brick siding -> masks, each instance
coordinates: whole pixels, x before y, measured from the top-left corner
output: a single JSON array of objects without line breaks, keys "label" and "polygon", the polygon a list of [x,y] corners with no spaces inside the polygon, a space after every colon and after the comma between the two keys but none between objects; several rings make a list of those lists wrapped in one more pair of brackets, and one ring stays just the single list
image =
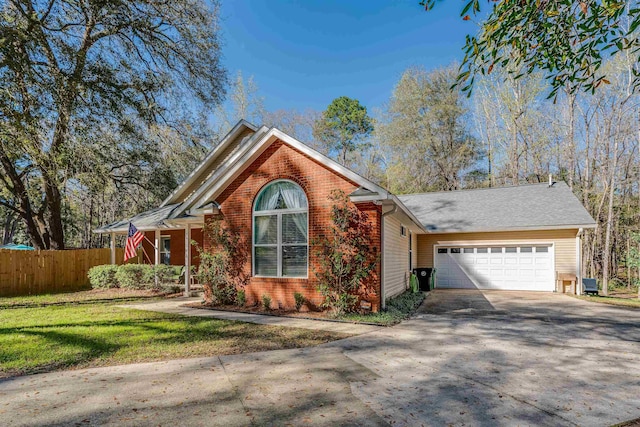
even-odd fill
[{"label": "brick siding", "polygon": [[[229,226],[241,234],[241,244],[248,248],[249,258],[245,266],[245,273],[250,276],[249,283],[245,288],[248,304],[253,304],[261,300],[263,294],[268,294],[272,299],[272,307],[291,308],[295,306],[293,294],[297,292],[302,293],[312,305],[318,306],[322,301],[321,295],[316,290],[318,284],[314,272],[319,267],[314,258],[313,241],[329,229],[331,222],[331,202],[327,199],[332,190],[338,189],[348,194],[357,189],[358,185],[295,149],[278,140],[269,147],[237,178],[232,182],[216,200],[220,204],[222,217]],[[252,211],[255,198],[264,186],[276,179],[287,179],[297,183],[306,193],[309,209],[309,264],[308,279],[252,277],[251,247],[252,231]],[[375,249],[380,253],[381,245],[381,208],[373,203],[357,204],[359,209],[367,213],[374,227],[372,238]],[[368,285],[374,292],[366,297],[376,312],[380,307],[380,262]],[[172,245],[172,264],[174,258]],[[176,250],[180,250],[178,244]]]}]

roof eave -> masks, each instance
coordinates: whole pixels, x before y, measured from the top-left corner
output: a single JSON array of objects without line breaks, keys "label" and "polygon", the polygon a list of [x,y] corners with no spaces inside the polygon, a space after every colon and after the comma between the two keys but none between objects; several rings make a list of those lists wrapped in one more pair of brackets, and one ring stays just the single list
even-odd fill
[{"label": "roof eave", "polygon": [[173,199],[180,193],[180,191],[192,184],[201,170],[221,153],[228,145],[231,142],[246,128],[256,132],[258,128],[254,125],[243,119],[241,119],[225,136],[216,147],[212,149],[204,159],[174,190],[160,205],[160,207],[170,204]]},{"label": "roof eave", "polygon": [[486,229],[480,228],[457,230],[430,230],[423,226],[427,234],[449,234],[472,233],[481,233],[504,232],[533,231],[555,230],[578,229],[591,229],[596,228],[596,223],[590,224],[573,224],[550,226],[510,227]]}]

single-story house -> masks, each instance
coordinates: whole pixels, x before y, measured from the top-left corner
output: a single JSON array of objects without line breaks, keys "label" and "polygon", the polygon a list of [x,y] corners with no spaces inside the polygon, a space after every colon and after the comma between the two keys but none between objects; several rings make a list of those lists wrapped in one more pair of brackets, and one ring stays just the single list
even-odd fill
[{"label": "single-story house", "polygon": [[[112,262],[115,262],[115,235],[127,233],[130,221],[156,245],[143,242],[145,252],[153,257],[150,262],[192,266],[198,263],[196,252],[189,243],[193,240],[206,249],[201,228],[210,217],[222,217],[227,224],[239,232],[250,250],[245,270],[249,278],[245,291],[249,302],[259,301],[263,294],[270,294],[276,306],[294,306],[293,292],[302,292],[313,304],[321,301],[314,272],[316,264],[310,242],[325,233],[330,225],[331,204],[327,198],[334,189],[342,190],[356,207],[367,214],[373,227],[372,240],[380,255],[374,279],[375,295],[370,301],[374,309],[384,308],[386,300],[403,292],[408,286],[410,272],[415,268],[435,268],[435,286],[439,288],[469,288],[515,290],[555,291],[557,273],[570,273],[580,277],[580,236],[583,229],[595,227],[595,221],[564,183],[527,185],[514,187],[417,194],[397,196],[276,128],[258,127],[241,120],[159,207],[95,230],[111,235]],[[189,274],[187,269],[184,291],[189,292]]]}]

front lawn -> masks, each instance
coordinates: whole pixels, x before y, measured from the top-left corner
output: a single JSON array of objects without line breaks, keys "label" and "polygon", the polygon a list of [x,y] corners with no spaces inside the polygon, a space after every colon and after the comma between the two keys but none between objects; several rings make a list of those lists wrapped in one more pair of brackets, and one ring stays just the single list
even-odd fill
[{"label": "front lawn", "polygon": [[120,308],[114,304],[100,303],[77,305],[60,305],[32,308],[17,308],[0,310],[0,377],[4,377],[69,368],[89,367],[205,356],[305,347],[347,337],[345,334],[209,319],[196,318]]},{"label": "front lawn", "polygon": [[640,299],[623,298],[604,296],[593,296],[583,295],[574,297],[587,301],[627,307],[640,308]]},{"label": "front lawn", "polygon": [[160,293],[148,290],[131,290],[115,288],[113,289],[98,289],[82,291],[64,293],[11,297],[0,297],[0,309],[6,308],[27,307],[37,307],[51,305],[73,303],[80,303],[100,301],[120,301],[118,302],[148,298],[160,297]]}]

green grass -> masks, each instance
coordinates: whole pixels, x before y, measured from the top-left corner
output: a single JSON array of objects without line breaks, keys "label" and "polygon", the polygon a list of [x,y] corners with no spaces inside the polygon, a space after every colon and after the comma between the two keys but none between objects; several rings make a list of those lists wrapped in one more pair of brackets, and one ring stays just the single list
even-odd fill
[{"label": "green grass", "polygon": [[411,316],[424,300],[425,296],[423,292],[414,293],[407,291],[402,294],[387,301],[386,311],[381,311],[377,313],[363,314],[347,314],[340,318],[343,320],[348,320],[356,322],[369,323],[385,326],[390,326],[396,324],[405,319]]},{"label": "green grass", "polygon": [[591,296],[583,295],[574,297],[587,301],[612,305],[622,306],[629,307],[640,308],[640,299],[622,298],[603,296]]},{"label": "green grass", "polygon": [[69,368],[89,367],[193,357],[208,356],[311,346],[348,336],[344,334],[190,317],[121,308],[112,304],[95,303],[78,305],[62,305],[33,308],[16,308],[8,310],[0,310],[0,377],[4,377]]},{"label": "green grass", "polygon": [[0,309],[22,307],[36,307],[50,305],[73,303],[81,303],[99,301],[123,301],[127,300],[158,297],[159,294],[146,290],[134,290],[112,289],[101,290],[100,289],[65,293],[12,297],[0,297]]}]

